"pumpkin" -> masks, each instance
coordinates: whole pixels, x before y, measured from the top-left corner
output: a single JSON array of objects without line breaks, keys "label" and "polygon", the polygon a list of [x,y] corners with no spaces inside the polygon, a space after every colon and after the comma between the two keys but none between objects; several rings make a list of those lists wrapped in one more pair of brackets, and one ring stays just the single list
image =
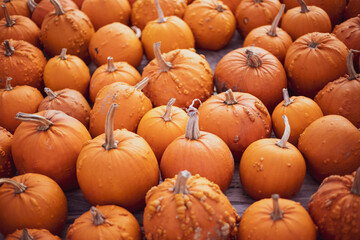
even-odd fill
[{"label": "pumpkin", "polygon": [[144,89],[144,93],[152,102],[155,107],[168,104],[167,103],[170,98],[177,98],[175,105],[182,108],[186,108],[192,103],[193,99],[197,98],[204,101],[212,95],[213,91],[212,71],[208,63],[203,55],[198,55],[193,51],[185,49],[179,49],[171,51],[165,54],[161,55],[160,50],[160,42],[154,44],[154,51],[156,59],[153,59],[143,70],[142,76],[150,79],[148,84]]},{"label": "pumpkin", "polygon": [[40,36],[40,40],[44,48],[44,51],[48,53],[51,57],[57,55],[63,48],[67,48],[69,54],[77,56],[86,61],[88,57],[88,48],[90,40],[94,34],[94,28],[90,20],[85,13],[77,9],[64,9],[62,5],[56,0],[50,0],[55,8],[55,12],[51,12],[45,17],[41,26]]},{"label": "pumpkin", "polygon": [[283,114],[287,116],[291,129],[290,135],[288,141],[289,142],[297,147],[299,135],[305,130],[305,128],[309,125],[314,121],[324,115],[318,104],[311,99],[303,96],[292,96],[290,99],[287,89],[283,89],[283,96],[284,100],[276,106],[272,114],[272,124],[275,135],[279,138],[281,137],[285,129],[285,125],[282,118]]},{"label": "pumpkin", "polygon": [[[1,6],[2,5],[6,5],[7,8],[10,15],[21,15],[26,17],[30,17],[31,15],[27,4],[27,0],[2,0]],[[0,11],[0,19],[4,18],[4,15],[2,11]]]},{"label": "pumpkin", "polygon": [[223,140],[214,134],[207,132],[200,132],[199,127],[199,114],[197,109],[191,105],[188,110],[189,118],[186,127],[186,133],[178,137],[169,144],[163,153],[160,164],[161,176],[164,178],[171,178],[173,177],[182,170],[186,169],[193,174],[199,174],[204,177],[217,184],[223,192],[227,189],[231,182],[234,169],[234,160],[229,148]]},{"label": "pumpkin", "polygon": [[316,95],[315,99],[316,103],[320,106],[325,115],[333,114],[342,115],[354,124],[358,128],[360,128],[360,75],[356,74],[354,69],[353,58],[353,54],[354,50],[351,49],[348,56],[347,62],[348,74],[334,81],[329,83]]},{"label": "pumpkin", "polygon": [[223,0],[222,2],[227,6],[229,7],[233,14],[237,13],[236,12],[237,7],[240,3],[243,0]]},{"label": "pumpkin", "polygon": [[347,119],[339,115],[327,115],[316,120],[309,125],[299,137],[298,148],[301,152],[306,160],[309,171],[313,178],[319,182],[331,175],[342,175],[349,174],[357,169],[360,165],[360,160],[359,156],[360,152],[360,131]]},{"label": "pumpkin", "polygon": [[298,203],[290,200],[279,198],[279,194],[274,194],[269,198],[263,199],[254,203],[247,208],[243,214],[239,226],[238,240],[246,240],[244,239],[252,240],[259,239],[276,240],[286,240],[290,239],[295,240],[317,240],[317,228],[306,210]]},{"label": "pumpkin", "polygon": [[145,78],[134,86],[130,86],[126,83],[116,82],[108,85],[102,88],[97,95],[94,105],[90,113],[90,125],[89,130],[92,136],[95,137],[105,132],[105,121],[107,112],[112,103],[117,103],[122,107],[115,113],[115,129],[120,129],[125,128],[134,133],[141,119],[152,107],[151,101],[147,98],[141,90],[148,83],[148,78]]},{"label": "pumpkin", "polygon": [[29,42],[35,46],[39,45],[39,38],[40,30],[35,23],[28,18],[20,15],[16,15],[10,16],[7,9],[6,5],[1,5],[2,9],[4,13],[4,19],[0,20],[0,43],[8,39],[23,40]]},{"label": "pumpkin", "polygon": [[89,53],[93,62],[98,66],[102,65],[107,63],[108,56],[112,56],[115,62],[121,61],[125,61],[131,65],[137,68],[140,64],[143,56],[143,50],[141,42],[139,39],[140,35],[136,35],[134,31],[129,27],[121,23],[115,22],[116,23],[109,24],[98,29],[94,35],[91,39],[89,46]]},{"label": "pumpkin", "polygon": [[140,136],[125,129],[113,131],[114,127],[114,117],[117,104],[112,103],[107,114],[105,126],[105,133],[88,142],[82,149],[77,160],[77,177],[79,184],[81,190],[88,202],[94,205],[98,204],[102,205],[111,204],[116,204],[131,210],[137,210],[144,206],[145,194],[151,187],[157,185],[159,180],[159,171],[156,157],[147,142]]},{"label": "pumpkin", "polygon": [[160,106],[152,109],[145,114],[140,121],[137,129],[137,133],[147,141],[156,155],[158,162],[160,162],[163,153],[168,145],[176,138],[184,134],[185,134],[186,126],[188,120],[188,116],[185,111],[180,108],[172,105],[176,102],[176,98],[171,98],[166,106]]},{"label": "pumpkin", "polygon": [[[328,82],[332,81],[346,73],[346,59],[348,54],[348,50],[344,43],[343,43],[332,34],[326,33],[312,32],[314,33],[309,33],[297,39],[289,48],[286,55],[284,65],[287,72],[290,87],[294,92],[294,94],[301,95],[312,98],[316,95],[316,93],[324,87]],[[325,64],[318,64],[320,63],[327,63]]]},{"label": "pumpkin", "polygon": [[146,196],[146,206],[144,212],[143,219],[144,231],[146,239],[197,239],[201,240],[210,239],[234,239],[237,233],[237,229],[236,225],[239,220],[239,217],[227,198],[216,184],[203,177],[200,177],[197,173],[194,177],[186,170],[180,172],[176,177],[166,179],[161,184],[151,189]]},{"label": "pumpkin", "polygon": [[356,0],[349,0],[347,6],[345,8],[345,19],[349,19],[353,17],[356,17],[360,12],[360,2]]},{"label": "pumpkin", "polygon": [[84,97],[81,93],[75,90],[66,88],[55,92],[48,88],[43,89],[47,95],[47,96],[40,104],[38,108],[38,112],[45,110],[57,110],[62,111],[68,115],[78,120],[88,129],[89,123],[90,113],[91,109],[88,103]]},{"label": "pumpkin", "polygon": [[331,23],[330,19],[328,15],[322,8],[315,6],[307,6],[304,0],[298,0],[300,6],[289,9],[285,14],[282,19],[281,24],[282,29],[290,35],[294,41],[298,38],[308,33],[315,32],[319,32],[326,33],[331,32],[332,26],[331,28]]},{"label": "pumpkin", "polygon": [[95,29],[96,30],[108,24],[115,22],[119,22],[129,26],[129,22],[131,11],[130,3],[126,0],[113,0],[109,1],[105,0],[84,0],[81,9],[90,19]]},{"label": "pumpkin", "polygon": [[[144,29],[147,23],[158,18],[157,12],[155,4],[155,0],[136,0],[132,6],[131,19],[132,24],[142,30]],[[164,13],[164,16],[176,16],[180,18],[184,17],[185,10],[187,6],[186,1],[182,0],[174,0],[170,1],[164,0],[160,0],[159,3]]]},{"label": "pumpkin", "polygon": [[10,177],[14,176],[16,171],[15,168],[12,158],[11,151],[11,147],[13,136],[13,135],[4,128],[0,126],[0,178],[3,178]]},{"label": "pumpkin", "polygon": [[0,179],[0,192],[0,223],[0,232],[5,235],[12,233],[17,229],[28,228],[46,229],[55,234],[60,234],[66,222],[67,216],[67,201],[63,192],[57,183],[48,177],[40,174],[32,173],[28,173],[22,175],[16,176],[10,179],[6,178]]},{"label": "pumpkin", "polygon": [[25,228],[22,230],[19,229],[12,233],[6,236],[5,240],[62,240],[57,236],[55,236],[45,229],[27,229]]},{"label": "pumpkin", "polygon": [[283,3],[278,14],[273,21],[272,25],[267,25],[256,28],[250,31],[244,40],[243,47],[252,46],[256,46],[264,49],[268,51],[278,58],[280,62],[284,61],[287,50],[291,44],[292,40],[289,34],[285,31],[277,27],[284,10],[285,6]]},{"label": "pumpkin", "polygon": [[69,227],[67,234],[66,239],[79,240],[86,239],[90,240],[94,239],[124,239],[141,240],[141,233],[140,226],[135,217],[129,212],[125,209],[121,207],[113,205],[107,205],[103,206],[91,207],[89,211],[86,212],[76,219],[74,223]]},{"label": "pumpkin", "polygon": [[27,113],[33,113],[37,112],[38,107],[44,98],[38,89],[34,88],[26,85],[13,87],[11,85],[11,78],[8,78],[6,82],[5,88],[0,90],[0,126],[4,127],[9,131],[13,133],[18,126],[21,122],[15,119],[15,116],[19,111]]},{"label": "pumpkin", "polygon": [[263,25],[270,25],[273,21],[279,11],[281,7],[281,3],[277,0],[242,0],[238,6],[236,12],[235,16],[237,23],[238,30],[242,37],[244,37],[253,29],[259,27]]},{"label": "pumpkin", "polygon": [[52,110],[48,110],[33,114],[17,113],[16,118],[24,122],[16,129],[14,134],[13,143],[11,147],[13,158],[17,171],[21,174],[32,172],[43,174],[51,178],[59,184],[61,188],[65,191],[73,189],[77,187],[76,172],[76,160],[84,143],[91,139],[90,134],[82,123],[74,118],[60,111]]},{"label": "pumpkin", "polygon": [[250,93],[261,100],[270,112],[274,109],[277,104],[282,100],[282,89],[286,87],[287,83],[286,74],[281,62],[273,55],[269,52],[259,47],[246,47],[234,50],[224,56],[217,65],[215,70],[214,77],[217,91],[222,92],[231,89],[235,91]]},{"label": "pumpkin", "polygon": [[148,22],[143,30],[141,39],[147,58],[151,61],[155,56],[153,48],[154,43],[158,42],[162,42],[163,46],[162,53],[166,53],[172,50],[179,49],[185,49],[194,48],[195,44],[193,34],[189,26],[183,20],[176,16],[170,16],[165,18],[161,8],[159,4],[159,0],[155,0],[156,6],[158,13],[159,19]]},{"label": "pumpkin", "polygon": [[322,239],[330,240],[341,239],[360,239],[359,225],[360,221],[360,211],[359,207],[360,201],[360,167],[357,171],[350,175],[341,176],[333,175],[326,178],[321,184],[316,193],[311,196],[308,207],[309,213],[317,226],[318,226],[320,235]]},{"label": "pumpkin", "polygon": [[84,0],[72,0],[75,4],[76,2],[76,4],[80,9]]},{"label": "pumpkin", "polygon": [[44,80],[45,86],[55,91],[61,90],[67,88],[73,89],[78,91],[87,98],[90,79],[90,74],[89,69],[83,60],[75,55],[66,54],[67,50],[66,48],[63,48],[60,54],[50,59],[47,63],[44,70]]},{"label": "pumpkin", "polygon": [[236,160],[239,161],[240,158],[245,149],[253,142],[262,138],[269,138],[271,134],[271,120],[269,112],[261,101],[249,93],[234,92],[230,89],[225,92],[212,96],[199,107],[199,124],[200,130],[212,133],[219,137],[227,144]]},{"label": "pumpkin", "polygon": [[[42,85],[42,78],[44,69],[47,61],[42,51],[31,44],[25,41],[21,40],[5,40],[0,46],[0,73],[6,76],[12,77],[12,86],[23,85],[28,85],[40,89]],[[0,88],[5,88],[5,79],[2,81],[0,81]]]},{"label": "pumpkin", "polygon": [[90,101],[95,102],[96,97],[97,93],[101,90],[101,88],[112,83],[117,82],[123,82],[133,86],[137,84],[141,80],[141,76],[137,70],[126,62],[114,62],[112,57],[108,57],[108,63],[103,65],[96,69],[92,76],[90,81],[89,92]]},{"label": "pumpkin", "polygon": [[360,50],[360,13],[358,16],[351,18],[344,22],[338,25],[336,25],[333,31],[333,35],[334,33],[338,39],[339,39],[350,49]]}]

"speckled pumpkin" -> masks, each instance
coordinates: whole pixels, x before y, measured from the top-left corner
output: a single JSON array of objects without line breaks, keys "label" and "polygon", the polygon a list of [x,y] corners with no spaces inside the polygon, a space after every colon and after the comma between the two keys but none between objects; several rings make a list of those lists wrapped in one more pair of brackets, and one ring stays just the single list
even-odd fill
[{"label": "speckled pumpkin", "polygon": [[359,11],[359,15],[355,17],[351,18],[344,22],[338,25],[336,25],[333,31],[333,34],[335,34],[337,38],[341,40],[349,49],[360,50],[360,13]]},{"label": "speckled pumpkin", "polygon": [[[21,15],[30,18],[31,14],[28,7],[27,2],[27,0],[2,0],[1,2],[1,6],[2,4],[6,5],[10,15]],[[0,11],[0,19],[4,18],[4,15],[2,11]]]},{"label": "speckled pumpkin", "polygon": [[5,239],[6,240],[61,240],[59,237],[52,234],[47,230],[45,229],[29,229],[25,228],[21,230],[19,229],[12,233],[7,235]]},{"label": "speckled pumpkin", "polygon": [[13,135],[4,128],[0,126],[0,178],[7,178],[12,177],[14,176],[16,171],[12,158],[11,151],[11,147],[13,136]]}]

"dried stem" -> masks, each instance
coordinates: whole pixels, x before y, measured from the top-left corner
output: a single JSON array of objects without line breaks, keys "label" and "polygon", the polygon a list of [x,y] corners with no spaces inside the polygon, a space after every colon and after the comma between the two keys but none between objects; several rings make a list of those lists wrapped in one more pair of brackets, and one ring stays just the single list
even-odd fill
[{"label": "dried stem", "polygon": [[62,6],[59,2],[58,0],[50,0],[51,2],[54,6],[55,10],[55,14],[57,15],[61,15],[65,14],[65,11]]},{"label": "dried stem", "polygon": [[15,19],[11,19],[11,18],[7,9],[6,5],[4,4],[1,5],[3,11],[5,20],[6,20],[6,24],[4,24],[8,27],[13,27],[11,26],[15,25]]},{"label": "dried stem", "polygon": [[168,72],[171,68],[172,67],[171,63],[166,62],[162,55],[161,54],[160,45],[161,47],[161,42],[156,42],[158,43],[154,43],[153,48],[155,57],[158,63],[161,72]]},{"label": "dried stem", "polygon": [[107,65],[106,72],[114,72],[118,69],[117,68],[114,64],[113,58],[109,56],[107,59]]},{"label": "dried stem", "polygon": [[289,94],[287,88],[283,88],[283,97],[284,101],[283,106],[287,106],[293,103],[293,99],[290,99]]},{"label": "dried stem", "polygon": [[16,114],[15,118],[22,121],[28,122],[32,122],[38,124],[38,131],[45,131],[49,129],[52,125],[53,124],[51,121],[44,117],[39,115],[33,114],[28,114],[20,112]]},{"label": "dried stem", "polygon": [[277,15],[273,21],[270,29],[267,33],[268,35],[272,37],[276,37],[277,35],[276,30],[278,26],[280,20],[285,8],[285,4],[281,4],[281,6],[280,10]]},{"label": "dried stem", "polygon": [[271,217],[273,221],[280,220],[283,218],[283,212],[280,207],[279,204],[279,196],[278,194],[274,194],[270,197],[272,197],[273,203],[273,212],[271,212]]},{"label": "dried stem", "polygon": [[93,217],[93,223],[96,227],[97,226],[104,224],[107,221],[105,217],[96,207],[92,206],[90,209],[90,211]]},{"label": "dried stem", "polygon": [[11,85],[12,78],[10,77],[9,76],[6,80],[5,85],[5,91],[11,91],[13,88]]},{"label": "dried stem", "polygon": [[67,50],[66,48],[62,48],[61,52],[58,58],[62,60],[65,60],[69,57],[66,56]]},{"label": "dried stem", "polygon": [[34,238],[29,234],[27,229],[25,228],[24,228],[21,235],[19,240],[33,240]]},{"label": "dried stem", "polygon": [[166,22],[166,20],[164,16],[163,12],[159,3],[159,0],[155,0],[156,9],[157,9],[158,16],[159,20],[158,18],[158,23],[162,23]]},{"label": "dried stem", "polygon": [[194,99],[192,103],[187,110],[189,117],[186,128],[185,134],[185,138],[192,140],[196,140],[199,139],[200,135],[199,124],[199,114],[198,110],[194,107],[193,106],[196,101],[199,101],[200,103],[202,102],[198,99]]},{"label": "dried stem", "polygon": [[227,105],[233,105],[238,103],[233,94],[232,89],[228,89],[225,93],[226,98],[224,102]]},{"label": "dried stem", "polygon": [[171,109],[176,100],[175,98],[171,98],[167,104],[164,114],[163,113],[162,117],[165,122],[170,121],[171,121],[171,115],[172,117]]},{"label": "dried stem", "polygon": [[38,4],[33,0],[28,0],[27,4],[29,9],[31,13],[33,13]]},{"label": "dried stem", "polygon": [[150,79],[147,77],[144,78],[144,79],[137,83],[134,87],[134,88],[138,90],[142,90],[149,82]]},{"label": "dried stem", "polygon": [[105,125],[105,142],[102,146],[107,150],[116,149],[117,147],[118,142],[116,140],[115,142],[114,133],[114,117],[115,111],[119,104],[113,103],[110,107],[107,114]]},{"label": "dried stem", "polygon": [[301,7],[301,11],[299,12],[304,13],[305,13],[310,11],[307,6],[304,0],[298,0],[298,4],[299,3]]},{"label": "dried stem", "polygon": [[254,4],[255,3],[259,4],[264,1],[262,0],[254,0]]},{"label": "dried stem", "polygon": [[190,172],[186,170],[184,170],[180,172],[177,177],[173,188],[172,189],[175,195],[176,194],[188,194],[188,187],[186,184],[187,181],[191,176]]},{"label": "dried stem", "polygon": [[355,49],[350,49],[347,59],[347,65],[348,75],[349,75],[347,79],[350,80],[352,80],[357,79],[358,75],[355,70],[354,66],[353,59],[354,52],[359,53],[360,53],[360,51],[354,50]]},{"label": "dried stem", "polygon": [[222,4],[218,4],[215,9],[219,12],[222,12],[226,10],[223,6]]},{"label": "dried stem", "polygon": [[290,131],[291,131],[287,116],[285,115],[282,116],[282,117],[284,121],[285,127],[285,128],[282,138],[281,137],[280,141],[276,142],[276,145],[282,148],[286,148],[286,144],[290,136]]},{"label": "dried stem", "polygon": [[247,65],[251,67],[256,68],[260,67],[262,65],[262,61],[260,57],[258,56],[260,55],[258,55],[252,51],[248,49],[244,52],[247,54]]},{"label": "dried stem", "polygon": [[50,101],[51,101],[56,98],[59,97],[57,96],[59,95],[54,92],[49,88],[45,87],[44,90],[44,91],[47,95],[48,96],[49,96]]},{"label": "dried stem", "polygon": [[9,40],[5,40],[4,43],[5,53],[4,51],[5,56],[10,56],[14,53],[15,49],[14,48],[10,46]]},{"label": "dried stem", "polygon": [[0,178],[0,185],[6,183],[12,185],[15,189],[15,194],[19,194],[25,192],[27,188],[27,186],[22,183],[17,182],[13,180],[10,178]]},{"label": "dried stem", "polygon": [[141,37],[141,29],[135,26],[132,26],[131,28],[135,33],[137,38],[140,39]]},{"label": "dried stem", "polygon": [[359,167],[356,172],[353,183],[351,190],[351,193],[356,195],[360,196],[360,167]]},{"label": "dried stem", "polygon": [[319,44],[313,41],[309,42],[308,43],[307,45],[309,45],[307,46],[314,49],[317,48],[317,47]]}]

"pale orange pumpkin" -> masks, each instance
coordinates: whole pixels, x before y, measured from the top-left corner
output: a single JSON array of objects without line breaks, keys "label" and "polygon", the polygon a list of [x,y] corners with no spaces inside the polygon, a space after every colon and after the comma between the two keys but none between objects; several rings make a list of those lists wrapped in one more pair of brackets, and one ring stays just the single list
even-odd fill
[{"label": "pale orange pumpkin", "polygon": [[[10,15],[21,15],[30,18],[31,14],[28,7],[27,2],[27,0],[2,0],[1,3],[2,4],[6,5]],[[2,11],[0,11],[0,19],[4,18],[4,15]]]},{"label": "pale orange pumpkin", "polygon": [[0,126],[0,178],[14,177],[16,171],[12,158],[11,151],[11,147],[13,136],[13,135],[4,128]]},{"label": "pale orange pumpkin", "polygon": [[333,29],[333,34],[335,34],[337,38],[341,40],[349,49],[360,50],[360,13],[359,11],[359,15],[355,17],[351,18],[340,24],[335,26],[334,31]]},{"label": "pale orange pumpkin", "polygon": [[6,240],[61,240],[59,237],[52,234],[47,230],[45,229],[29,229],[25,228],[21,230],[19,229],[12,233],[7,235],[5,239]]}]

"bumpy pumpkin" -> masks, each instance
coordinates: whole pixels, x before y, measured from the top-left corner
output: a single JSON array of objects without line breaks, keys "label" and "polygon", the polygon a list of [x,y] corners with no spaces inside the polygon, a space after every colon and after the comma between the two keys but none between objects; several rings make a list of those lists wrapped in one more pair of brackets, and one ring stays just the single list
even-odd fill
[{"label": "bumpy pumpkin", "polygon": [[177,98],[175,105],[182,108],[188,107],[195,98],[197,98],[204,101],[212,95],[213,91],[212,71],[208,63],[203,55],[199,55],[192,51],[185,49],[174,50],[161,56],[160,49],[160,43],[154,43],[154,50],[156,59],[153,59],[143,70],[142,76],[150,79],[148,85],[144,88],[144,92],[150,99],[155,106],[166,105],[170,98]]},{"label": "bumpy pumpkin", "polygon": [[290,87],[294,92],[295,94],[313,98],[319,90],[321,90],[327,83],[336,79],[346,73],[346,59],[348,54],[348,50],[344,43],[343,43],[333,35],[328,33],[324,33],[312,32],[314,33],[309,33],[297,39],[289,48],[287,52],[284,65],[287,72]]},{"label": "bumpy pumpkin", "polygon": [[222,239],[227,240],[234,239],[237,233],[236,223],[239,221],[239,217],[227,198],[221,191],[217,185],[205,178],[198,175],[193,176],[187,171],[183,171],[173,178],[168,178],[162,183],[156,187],[154,187],[146,194],[146,206],[144,212],[143,222],[145,235],[146,239],[197,239],[201,240],[212,239]]},{"label": "bumpy pumpkin", "polygon": [[18,113],[16,118],[24,122],[16,129],[14,134],[13,143],[11,147],[14,162],[19,174],[34,172],[48,176],[57,182],[64,191],[73,189],[77,187],[76,172],[76,160],[84,143],[92,138],[82,123],[74,118],[60,111],[51,110],[47,110],[34,114],[30,114]]},{"label": "bumpy pumpkin", "polygon": [[215,0],[198,0],[193,3],[187,7],[185,13],[184,17],[184,21],[189,25],[194,35],[195,39],[196,46],[203,49],[212,50],[218,50],[223,48],[229,43],[233,36],[236,29],[236,21],[234,16],[229,7],[225,5],[221,1]]},{"label": "bumpy pumpkin", "polygon": [[349,174],[358,168],[360,164],[360,160],[359,156],[360,152],[360,131],[347,119],[339,115],[327,115],[316,120],[308,126],[300,136],[299,139],[298,147],[307,162],[307,165],[311,175],[319,182],[331,175],[342,175]]},{"label": "bumpy pumpkin", "polygon": [[47,230],[45,229],[29,229],[25,228],[21,230],[19,229],[12,233],[7,235],[5,239],[6,240],[61,240],[59,237],[52,234]]},{"label": "bumpy pumpkin", "polygon": [[[42,51],[31,44],[25,41],[21,40],[11,40],[5,40],[0,46],[0,73],[8,77],[12,77],[12,86],[23,85],[28,85],[40,89],[42,85],[42,78],[44,69],[47,61]],[[5,88],[5,78],[0,83],[0,88]]]},{"label": "bumpy pumpkin", "polygon": [[348,18],[356,17],[360,12],[360,2],[356,0],[349,0],[347,5],[345,9],[345,19],[350,19]]},{"label": "bumpy pumpkin", "polygon": [[239,226],[238,240],[244,240],[246,239],[251,240],[259,239],[276,240],[317,240],[317,228],[306,210],[298,203],[290,200],[279,198],[279,195],[275,194],[270,198],[264,199],[256,202],[246,209],[242,216]]},{"label": "bumpy pumpkin", "polygon": [[336,25],[333,31],[333,35],[334,33],[338,39],[339,39],[350,49],[360,50],[360,13],[359,11],[359,15],[355,17],[351,18],[344,22],[338,25]]},{"label": "bumpy pumpkin", "polygon": [[4,128],[0,126],[0,178],[6,178],[14,176],[16,171],[12,158],[11,151],[11,145],[12,143],[13,135]]},{"label": "bumpy pumpkin", "polygon": [[246,47],[234,50],[223,57],[217,65],[215,71],[214,76],[216,87],[218,92],[222,92],[231,89],[234,91],[244,92],[249,93],[260,99],[268,109],[271,112],[282,99],[282,89],[286,87],[287,83],[285,71],[280,61],[273,55],[269,52],[261,48],[255,47]]},{"label": "bumpy pumpkin", "polygon": [[77,160],[77,177],[81,191],[89,202],[94,205],[116,204],[131,210],[137,210],[144,206],[145,194],[152,187],[158,184],[159,178],[159,171],[156,157],[147,142],[137,134],[130,132],[125,129],[113,131],[114,127],[114,113],[118,104],[112,103],[107,114],[105,126],[105,133],[88,142],[82,149]]},{"label": "bumpy pumpkin", "polygon": [[[2,6],[3,4],[6,5],[10,15],[21,15],[30,18],[31,14],[28,7],[27,2],[27,0],[2,0],[1,2]],[[2,11],[0,11],[0,19],[4,18],[4,15]]]},{"label": "bumpy pumpkin", "polygon": [[48,177],[40,174],[30,173],[20,175],[10,179],[4,178],[0,179],[0,202],[0,232],[5,235],[12,233],[17,229],[28,228],[46,229],[55,234],[60,234],[66,222],[67,216],[67,201],[63,192],[57,183]]}]

